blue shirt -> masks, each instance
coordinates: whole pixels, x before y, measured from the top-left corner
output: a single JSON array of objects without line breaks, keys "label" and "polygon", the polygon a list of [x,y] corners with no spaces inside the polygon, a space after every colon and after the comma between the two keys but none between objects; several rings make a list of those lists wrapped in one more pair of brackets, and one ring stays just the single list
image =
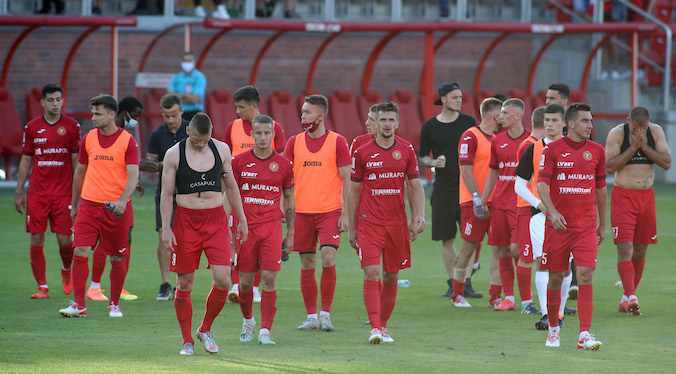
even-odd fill
[{"label": "blue shirt", "polygon": [[196,104],[191,104],[183,103],[183,107],[185,111],[203,111],[204,107],[203,103],[205,95],[207,83],[206,75],[195,69],[188,75],[184,71],[173,76],[171,83],[168,89],[169,92],[180,94],[200,95],[200,101]]},{"label": "blue shirt", "polygon": [[[162,162],[167,151],[170,148],[182,140],[188,137],[186,129],[189,123],[188,121],[182,119],[182,123],[176,133],[172,133],[169,129],[166,123],[154,130],[151,134],[149,138],[148,148],[147,152],[149,153],[158,155],[158,161]],[[158,182],[158,191],[161,190],[162,171],[160,171]]]}]

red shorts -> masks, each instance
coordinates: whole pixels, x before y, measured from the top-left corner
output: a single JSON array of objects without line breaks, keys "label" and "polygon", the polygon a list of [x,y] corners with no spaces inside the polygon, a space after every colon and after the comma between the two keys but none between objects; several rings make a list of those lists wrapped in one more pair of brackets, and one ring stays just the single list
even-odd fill
[{"label": "red shorts", "polygon": [[407,224],[395,225],[379,225],[363,220],[359,220],[357,224],[358,228],[358,252],[362,268],[366,266],[375,265],[380,265],[381,254],[384,262],[382,267],[385,272],[397,272],[401,269],[409,268],[411,262],[409,233]]},{"label": "red shorts", "polygon": [[490,219],[478,219],[474,213],[472,205],[461,206],[461,238],[471,242],[477,243],[482,241],[488,231]]},{"label": "red shorts", "polygon": [[312,214],[300,213],[296,213],[295,224],[294,251],[301,252],[316,252],[318,240],[321,246],[328,246],[339,247],[341,234],[338,230],[338,222],[342,211],[339,209],[329,212]]},{"label": "red shorts", "polygon": [[508,247],[512,243],[518,243],[516,226],[517,224],[516,210],[490,209],[490,225],[488,233],[488,244],[490,245]]},{"label": "red shorts", "polygon": [[281,270],[282,224],[278,221],[270,221],[270,222],[259,224],[249,228],[247,241],[243,244],[239,244],[236,240],[236,250],[235,265],[238,270],[245,273],[252,273],[258,270],[277,271]]},{"label": "red shorts", "polygon": [[196,210],[178,206],[175,213],[174,228],[174,233],[177,243],[172,254],[169,270],[176,273],[183,274],[193,273],[199,266],[201,254],[204,252],[210,265],[231,266],[231,254],[229,234],[227,227],[227,216],[221,206],[209,209]]},{"label": "red shorts", "polygon": [[611,195],[611,230],[615,244],[626,242],[630,242],[640,244],[653,244],[657,243],[655,200],[654,192],[652,188],[644,190],[632,190],[614,186]]},{"label": "red shorts", "polygon": [[595,269],[598,249],[598,245],[596,231],[594,228],[568,228],[564,231],[558,231],[550,226],[546,226],[545,230],[544,251],[542,256],[547,262],[549,270],[555,272],[564,272],[569,268],[570,254],[572,253],[575,261],[575,265],[587,267]]},{"label": "red shorts", "polygon": [[232,214],[228,215],[228,226],[230,230],[233,234],[236,234],[238,229],[239,221],[236,215]]},{"label": "red shorts", "polygon": [[530,234],[530,214],[526,215],[517,215],[517,236],[519,248],[519,259],[526,262],[535,262],[534,253],[531,241]]},{"label": "red shorts", "polygon": [[133,211],[131,200],[127,202],[125,213],[121,218],[117,218],[107,209],[103,203],[97,203],[82,199],[78,209],[74,224],[74,235],[73,246],[94,247],[100,239],[102,249],[106,255],[125,257],[129,256],[131,239],[131,230],[133,226]]},{"label": "red shorts", "polygon": [[35,195],[29,194],[27,197],[26,208],[26,232],[37,234],[45,233],[47,228],[47,222],[50,222],[51,232],[64,235],[71,235],[73,226],[70,214],[71,196],[63,196]]}]

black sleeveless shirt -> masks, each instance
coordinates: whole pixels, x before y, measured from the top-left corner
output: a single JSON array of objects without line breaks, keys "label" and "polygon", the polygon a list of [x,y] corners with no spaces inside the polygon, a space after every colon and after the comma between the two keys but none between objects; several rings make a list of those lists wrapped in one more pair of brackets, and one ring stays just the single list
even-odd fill
[{"label": "black sleeveless shirt", "polygon": [[176,179],[177,194],[187,194],[204,192],[209,191],[222,192],[221,183],[222,161],[214,142],[210,139],[208,144],[214,155],[215,161],[213,168],[205,172],[198,172],[194,170],[188,165],[185,153],[186,143],[187,139],[183,139],[179,144],[179,162]]},{"label": "black sleeveless shirt", "polygon": [[[648,157],[639,148],[636,152],[626,164],[654,164],[654,162]],[[630,146],[629,139],[629,133],[630,131],[628,123],[625,123],[623,128],[624,132],[624,136],[620,152],[622,153],[627,150]],[[654,138],[651,133],[649,126],[646,132],[648,146],[655,149],[655,142]]]}]

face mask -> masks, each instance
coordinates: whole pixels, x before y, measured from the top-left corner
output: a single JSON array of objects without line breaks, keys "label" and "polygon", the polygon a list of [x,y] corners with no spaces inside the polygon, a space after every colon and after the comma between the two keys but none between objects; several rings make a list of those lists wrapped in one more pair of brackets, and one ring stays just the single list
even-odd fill
[{"label": "face mask", "polygon": [[183,71],[187,73],[192,71],[195,67],[195,63],[193,62],[182,62],[181,65]]},{"label": "face mask", "polygon": [[138,126],[138,122],[136,119],[132,118],[131,119],[130,115],[128,121],[125,117],[125,128],[134,128]]},{"label": "face mask", "polygon": [[312,133],[316,131],[317,130],[319,125],[318,124],[317,122],[319,118],[319,115],[313,122],[307,123],[301,123],[302,126],[305,132],[306,131]]}]

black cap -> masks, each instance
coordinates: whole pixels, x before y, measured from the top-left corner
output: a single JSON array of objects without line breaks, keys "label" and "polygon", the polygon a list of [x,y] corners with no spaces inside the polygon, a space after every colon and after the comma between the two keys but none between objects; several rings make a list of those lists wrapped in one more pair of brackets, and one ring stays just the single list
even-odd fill
[{"label": "black cap", "polygon": [[442,85],[438,90],[439,98],[434,104],[437,105],[442,105],[441,98],[450,92],[454,90],[460,90],[460,86],[455,82],[447,82]]}]

